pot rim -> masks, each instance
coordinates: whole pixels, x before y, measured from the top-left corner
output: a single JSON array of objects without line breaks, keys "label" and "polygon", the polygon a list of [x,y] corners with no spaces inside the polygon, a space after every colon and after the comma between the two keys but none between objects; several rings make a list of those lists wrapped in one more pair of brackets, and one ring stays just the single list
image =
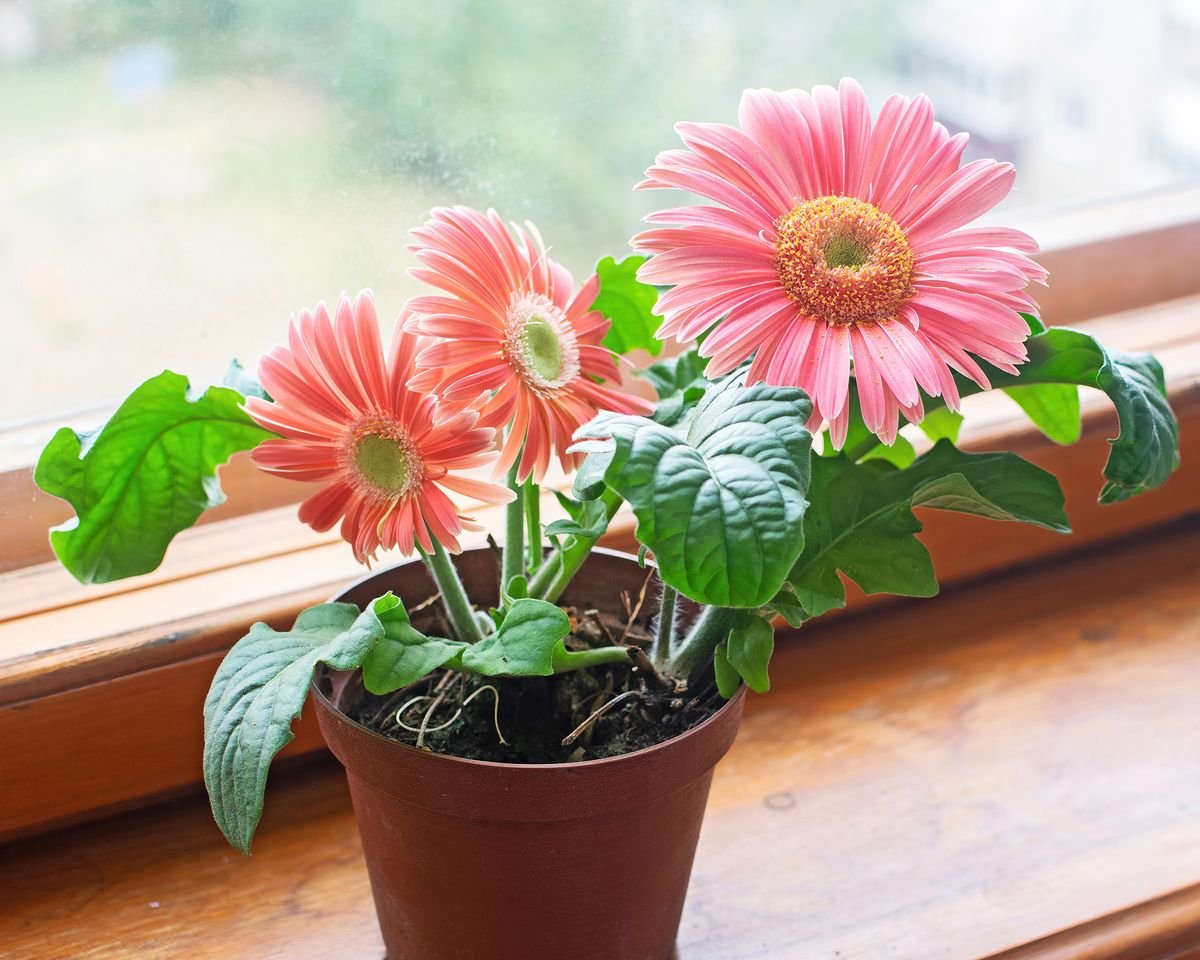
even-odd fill
[{"label": "pot rim", "polygon": [[[375,578],[411,565],[418,565],[422,561],[417,557],[412,557],[401,562],[367,572],[344,586],[332,597],[325,601],[326,603],[341,602],[338,598],[368,583]],[[637,555],[606,547],[594,546],[588,555],[605,555],[618,559],[630,561],[646,569],[657,569],[657,564],[648,557],[640,561]],[[491,548],[487,546],[478,546],[464,548],[459,554],[452,554],[451,558],[477,552],[490,552]]]},{"label": "pot rim", "polygon": [[[559,771],[565,774],[584,768],[595,771],[606,765],[618,765],[628,762],[639,762],[659,752],[675,747],[722,720],[731,709],[739,706],[746,696],[745,683],[710,716],[700,723],[659,743],[615,756],[558,763],[518,763],[478,760],[425,750],[379,734],[347,715],[320,689],[318,669],[310,682],[310,690],[319,706],[325,708],[335,721],[352,727],[358,733],[414,757],[419,755],[431,762],[448,762],[483,769],[498,769],[508,772],[524,770],[531,774],[544,774],[550,771]],[[357,579],[338,592],[339,597],[388,572],[420,562],[414,559],[369,573]],[[634,563],[639,562],[637,557],[626,552],[596,546],[591,552]],[[469,550],[488,550],[488,547],[477,547]],[[353,674],[361,671],[351,671],[335,671]],[[654,566],[648,559],[643,566]],[[334,597],[328,602],[343,602]]]}]

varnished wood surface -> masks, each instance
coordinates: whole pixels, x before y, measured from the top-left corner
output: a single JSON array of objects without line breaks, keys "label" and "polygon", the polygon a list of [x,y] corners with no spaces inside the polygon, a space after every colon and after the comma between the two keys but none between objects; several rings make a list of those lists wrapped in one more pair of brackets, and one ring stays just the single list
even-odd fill
[{"label": "varnished wood surface", "polygon": [[[243,563],[184,578],[0,623],[0,655],[7,635],[27,643],[46,636],[54,647],[65,630],[98,637],[94,641],[59,647],[49,654],[0,663],[0,782],[0,840],[145,802],[147,797],[194,788],[199,780],[200,710],[211,676],[225,650],[258,618],[284,628],[300,609],[327,598],[356,574],[348,549],[340,542]],[[1109,418],[1088,418],[1085,440],[1075,446],[1058,447],[1028,429],[1001,436],[1002,418],[978,441],[986,447],[1017,450],[1055,473],[1062,482],[1075,534],[1064,536],[1039,529],[928,510],[919,511],[927,529],[920,535],[932,553],[940,581],[950,584],[1067,551],[1099,550],[1107,539],[1171,522],[1200,509],[1200,390],[1184,387],[1175,396],[1183,427],[1182,467],[1163,488],[1115,506],[1098,506],[1094,500],[1113,425]],[[300,528],[290,516],[262,519],[284,546]],[[632,550],[632,520],[615,522],[610,545]],[[315,725],[307,725],[292,750],[319,748]],[[852,587],[849,606],[861,607],[867,599]],[[142,746],[136,753],[124,747],[132,738]],[[212,524],[205,536],[224,537]],[[149,728],[142,721],[148,713],[157,719]],[[1007,397],[980,398],[1007,405]],[[77,717],[91,718],[80,728]]]},{"label": "varnished wood surface", "polygon": [[[740,739],[717,773],[679,943],[679,960],[963,960],[1000,955],[1007,960],[1144,960],[1189,956],[1200,935],[1200,855],[1200,531],[1192,521],[1174,533],[953,591],[938,600],[897,603],[847,617],[781,643],[772,670],[775,690],[750,702]],[[341,770],[323,761],[276,779],[253,858],[244,859],[223,845],[201,797],[11,845],[0,852],[0,956],[7,958],[380,958],[382,953]]]},{"label": "varnished wood surface", "polygon": [[1142,960],[1149,957],[1177,960],[1197,960],[1200,956],[1200,884],[1109,915],[992,957],[987,960]]},{"label": "varnished wood surface", "polygon": [[[200,706],[220,656],[257,618],[284,627],[306,606],[325,599],[361,572],[336,534],[317,535],[296,523],[292,507],[187,530],[155,574],[98,587],[76,585],[64,570],[47,564],[0,576],[0,761],[0,840],[43,831],[195,788],[199,782]],[[1110,345],[1152,350],[1162,360],[1183,433],[1183,466],[1165,487],[1117,506],[1099,507],[1094,500],[1116,420],[1105,397],[1085,390],[1085,440],[1072,447],[1056,447],[1033,429],[1009,398],[997,393],[967,398],[972,408],[962,440],[969,449],[1014,449],[1055,473],[1063,484],[1074,536],[932,511],[919,511],[939,578],[945,585],[1066,552],[1098,549],[1103,541],[1172,521],[1200,507],[1200,295],[1088,321],[1088,327]],[[623,514],[612,524],[610,545],[632,549],[632,518]],[[303,726],[294,752],[321,747],[313,725]],[[874,600],[849,589],[852,610]],[[494,529],[496,508],[485,508],[477,516]],[[140,750],[130,752],[124,744],[136,739]]]}]

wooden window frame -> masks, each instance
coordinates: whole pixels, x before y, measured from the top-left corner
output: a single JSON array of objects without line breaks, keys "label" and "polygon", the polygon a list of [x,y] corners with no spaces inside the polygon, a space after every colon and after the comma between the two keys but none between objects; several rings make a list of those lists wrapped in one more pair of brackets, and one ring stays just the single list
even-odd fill
[{"label": "wooden window frame", "polygon": [[[1039,259],[1051,273],[1051,287],[1038,292],[1043,315],[1055,326],[1071,326],[1101,315],[1114,314],[1200,292],[1200,282],[1190,261],[1190,251],[1200,249],[1200,186],[1151,192],[1035,216],[1021,225],[1044,243]],[[54,560],[45,531],[72,516],[68,505],[39,491],[31,478],[37,453],[58,427],[67,422],[78,428],[101,423],[109,411],[97,408],[51,418],[0,432],[0,523],[5,531],[4,549],[0,553],[0,574]],[[260,473],[245,454],[235,456],[220,472],[228,502],[204,514],[200,524],[214,523],[298,502],[315,488]]]},{"label": "wooden window frame", "polygon": [[[0,471],[0,520],[7,528],[0,587],[0,689],[0,738],[9,746],[0,765],[0,839],[33,833],[197,788],[200,769],[200,706],[215,667],[229,646],[255,619],[284,627],[302,607],[324,600],[361,571],[336,536],[315,534],[295,522],[293,505],[308,488],[257,474],[243,456],[224,469],[222,479],[230,501],[178,539],[159,572],[103,587],[80,587],[50,559],[44,531],[69,515],[69,508],[35,491],[27,462]],[[1133,198],[1048,219],[1045,228],[1055,238],[1041,258],[1051,272],[1053,285],[1039,297],[1043,315],[1055,325],[1083,325],[1123,347],[1151,349],[1163,359],[1184,439],[1183,468],[1164,489],[1113,507],[1098,507],[1095,496],[1115,419],[1104,398],[1085,396],[1084,439],[1073,447],[1057,447],[1031,428],[1003,395],[981,397],[963,438],[968,449],[1011,449],[1054,471],[1062,480],[1075,533],[1072,537],[926,512],[922,537],[933,553],[942,584],[958,582],[1034,559],[1075,551],[1196,512],[1200,477],[1200,343],[1200,277],[1190,268],[1190,251],[1200,248],[1200,187],[1153,198]],[[311,716],[306,713],[287,752],[296,756],[322,747]],[[618,517],[607,540],[613,546],[632,547],[632,518]],[[35,450],[45,425],[24,428],[25,446]],[[499,515],[493,507],[476,512],[489,527]],[[851,589],[851,607],[872,601]]]}]

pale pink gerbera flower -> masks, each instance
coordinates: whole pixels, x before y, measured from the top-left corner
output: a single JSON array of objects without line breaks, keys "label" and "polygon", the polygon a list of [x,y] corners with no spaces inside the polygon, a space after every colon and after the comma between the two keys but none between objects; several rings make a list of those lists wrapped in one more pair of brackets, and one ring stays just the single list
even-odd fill
[{"label": "pale pink gerbera flower", "polygon": [[249,398],[245,408],[259,424],[282,435],[259,445],[251,455],[256,465],[268,472],[292,479],[329,484],[300,505],[299,519],[322,532],[341,520],[341,533],[363,563],[381,547],[412,554],[415,544],[430,553],[436,541],[455,553],[460,549],[457,537],[469,521],[459,513],[445,491],[488,502],[505,502],[513,497],[509,490],[462,474],[495,461],[495,430],[478,424],[479,411],[467,406],[443,411],[435,397],[409,388],[421,340],[397,322],[388,357],[384,356],[373,299],[365,290],[352,303],[342,296],[332,321],[324,304],[290,319],[288,345],[275,347],[259,361],[259,377],[273,401]]},{"label": "pale pink gerbera flower", "polygon": [[701,347],[711,377],[729,372],[753,354],[748,380],[803,388],[840,447],[846,436],[851,359],[865,424],[889,444],[897,435],[899,410],[915,422],[923,416],[921,389],[957,410],[959,399],[951,369],[987,388],[988,380],[972,354],[1010,373],[1026,358],[1027,325],[1017,311],[1037,309],[1024,289],[1030,280],[1043,281],[1047,272],[1026,255],[1037,247],[1025,233],[1002,227],[964,227],[1009,194],[1015,175],[1012,165],[983,159],[959,167],[967,134],[948,135],[925,96],[888,98],[874,124],[863,89],[847,78],[837,90],[746,91],[739,107],[739,128],[713,123],[680,123],[675,127],[688,149],[662,152],[639,187],[689,190],[724,206],[685,206],[653,213],[648,222],[673,225],[646,230],[633,239],[634,247],[654,255],[638,274],[647,283],[674,285],[658,302],[665,319],[659,334],[688,342],[715,325]]},{"label": "pale pink gerbera flower", "polygon": [[510,424],[496,470],[507,470],[520,458],[518,476],[542,481],[553,452],[567,470],[580,459],[566,451],[575,430],[601,410],[625,413],[649,413],[651,404],[605,385],[622,382],[614,354],[601,343],[611,324],[603,315],[590,309],[600,286],[595,274],[576,291],[569,271],[549,257],[535,228],[509,230],[494,211],[483,213],[461,206],[435,209],[426,225],[412,231],[413,249],[421,265],[410,273],[449,294],[416,297],[408,303],[421,333],[441,338],[421,351],[416,362],[423,370],[412,385],[435,390],[448,402],[471,401],[486,392],[481,422],[497,426]]}]

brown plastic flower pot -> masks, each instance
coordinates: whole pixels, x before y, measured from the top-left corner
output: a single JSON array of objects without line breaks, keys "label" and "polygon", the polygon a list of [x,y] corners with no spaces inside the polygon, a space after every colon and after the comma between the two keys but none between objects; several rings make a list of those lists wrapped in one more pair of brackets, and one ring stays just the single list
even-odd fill
[{"label": "brown plastic flower pot", "polygon": [[[319,723],[327,743],[346,769],[381,929],[390,960],[667,960],[672,952],[714,767],[735,740],[744,701],[740,693],[704,723],[665,743],[617,757],[565,764],[510,764],[467,760],[423,751],[376,734],[348,718],[339,708],[346,691],[357,687],[356,674],[328,672],[314,686]],[[616,611],[622,589],[636,596],[646,575],[631,556],[595,550],[561,602]],[[419,602],[435,590],[423,566],[415,563],[379,572],[356,583],[339,597],[362,605],[391,588],[407,602]],[[476,550],[456,558],[461,577],[478,603],[496,601],[496,566],[490,551]]]}]

